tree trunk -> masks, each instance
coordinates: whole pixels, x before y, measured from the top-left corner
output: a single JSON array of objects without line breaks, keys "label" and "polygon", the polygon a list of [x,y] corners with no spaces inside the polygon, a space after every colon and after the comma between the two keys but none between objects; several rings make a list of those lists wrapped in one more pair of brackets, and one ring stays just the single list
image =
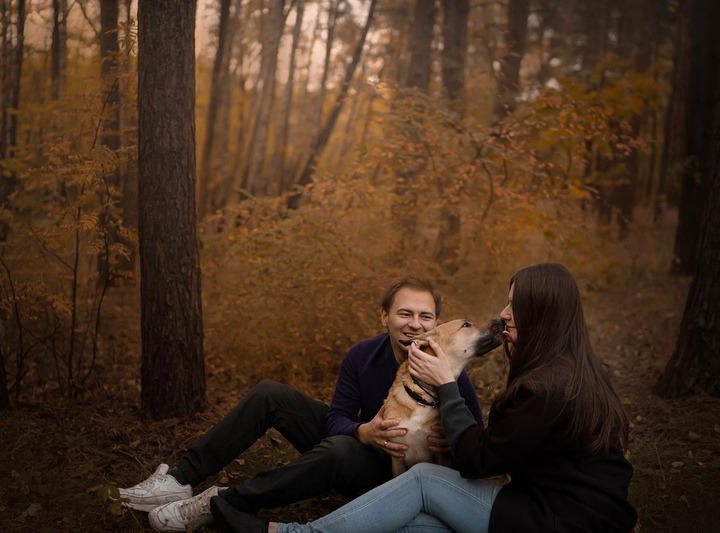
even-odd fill
[{"label": "tree trunk", "polygon": [[[715,100],[712,108],[706,110],[712,112],[713,134],[707,142],[712,145],[712,164],[708,170],[710,181],[705,189],[707,198],[700,222],[698,254],[695,263],[694,278],[690,288],[681,324],[676,348],[666,367],[663,374],[654,391],[664,397],[676,397],[701,391],[720,397],[720,106],[720,46],[712,43],[715,55],[713,61],[705,66],[713,78]],[[719,14],[717,8],[712,18],[708,17],[708,26],[712,25]]]},{"label": "tree trunk", "polygon": [[[233,55],[236,62],[232,72],[228,76],[228,89],[226,103],[229,112],[232,85],[236,82],[240,90],[238,112],[238,122],[236,148],[231,167],[222,174],[222,180],[217,187],[211,191],[209,200],[214,208],[223,208],[231,201],[236,199],[237,195],[231,193],[234,186],[242,181],[246,170],[247,158],[246,145],[247,133],[253,122],[252,117],[245,104],[246,96],[246,76],[243,72],[245,58],[243,46],[246,26],[249,22],[249,18],[244,16],[242,0],[236,6],[232,27],[234,35],[233,41],[239,43],[237,50],[233,50]],[[229,115],[223,119],[229,122]],[[227,144],[220,149],[227,150]],[[224,132],[229,136],[229,131]]]},{"label": "tree trunk", "polygon": [[[238,54],[237,61],[231,70],[232,59],[235,55],[235,48],[236,36],[242,41],[242,23],[240,19],[242,15],[242,0],[235,5],[234,11],[229,22],[227,42],[227,49],[223,59],[224,63],[221,67],[222,74],[221,79],[220,101],[218,107],[218,117],[214,135],[213,146],[218,146],[211,151],[217,153],[211,158],[216,163],[210,165],[210,172],[216,174],[217,178],[213,179],[212,183],[208,183],[209,188],[206,199],[206,210],[214,208],[218,206],[217,192],[227,180],[229,176],[230,132],[231,128],[230,117],[234,83],[240,78],[241,93],[240,99],[244,98],[244,80],[235,75],[242,63],[242,53]],[[242,113],[240,119],[240,124],[243,124]]]},{"label": "tree trunk", "polygon": [[409,41],[410,53],[410,61],[405,82],[408,87],[414,87],[425,91],[429,88],[431,73],[432,54],[431,54],[434,31],[436,12],[435,0],[416,0],[413,19],[412,34]]},{"label": "tree trunk", "polygon": [[[121,121],[120,88],[118,66],[119,47],[118,42],[118,24],[119,4],[118,0],[101,0],[100,5],[101,33],[100,31],[101,77],[103,81],[103,119],[100,143],[114,153],[121,148]],[[130,261],[117,257],[117,270],[133,272],[134,256],[134,247],[132,243],[126,242],[120,237],[119,227],[122,223],[120,214],[115,205],[125,205],[127,200],[119,197],[123,192],[123,180],[117,168],[104,177],[110,186],[108,196],[102,200],[104,205],[101,214],[101,225],[106,235],[106,249],[98,255],[98,266],[99,280],[107,284],[113,284],[115,271],[109,256],[110,249],[115,243],[122,242],[130,251]]]},{"label": "tree trunk", "polygon": [[340,8],[340,4],[341,0],[330,0],[328,8],[325,50],[323,64],[323,69],[318,94],[315,117],[316,125],[316,131],[319,130],[322,124],[322,117],[327,91],[327,81],[329,77],[331,61],[331,53],[334,42],[335,28]]},{"label": "tree trunk", "polygon": [[195,53],[194,36],[196,5],[194,1],[140,0],[138,12],[139,43],[138,64],[138,115],[139,225],[141,288],[142,379],[142,412],[155,419],[180,416],[200,410],[205,402],[205,379],[200,278],[195,205]]},{"label": "tree trunk", "polygon": [[[443,0],[443,42],[442,69],[443,83],[447,97],[451,100],[451,106],[463,116],[464,71],[466,58],[469,5],[468,0]],[[456,205],[448,202],[441,211],[441,222],[435,255],[435,260],[448,275],[454,274],[459,267],[458,262],[460,251],[462,229],[460,215]]]},{"label": "tree trunk", "polygon": [[269,11],[270,24],[265,33],[262,50],[261,67],[261,84],[256,119],[252,134],[252,150],[250,150],[247,175],[242,187],[251,194],[263,189],[265,183],[258,182],[263,176],[266,160],[270,119],[274,97],[276,71],[279,46],[283,31],[284,23],[284,0],[271,0]]},{"label": "tree trunk", "polygon": [[[26,5],[25,0],[19,0],[16,10],[15,35],[15,43],[13,44],[10,37],[11,26],[12,4],[3,2],[0,12],[2,19],[2,45],[0,50],[1,58],[1,78],[0,97],[3,101],[0,105],[0,161],[14,156],[14,150],[17,144],[18,109],[19,111],[22,68],[24,56],[24,30],[26,14]],[[0,180],[0,208],[9,208],[8,200],[15,188],[17,179],[13,171]],[[0,223],[0,242],[6,242],[10,227],[3,219]]]},{"label": "tree trunk", "polygon": [[712,131],[708,115],[717,101],[717,93],[713,92],[715,88],[718,63],[717,40],[712,32],[716,19],[711,18],[712,13],[717,13],[719,5],[715,1],[703,0],[692,0],[691,5],[690,36],[691,44],[689,48],[690,56],[684,59],[690,64],[690,76],[688,84],[685,125],[687,134],[685,152],[690,159],[684,168],[672,268],[673,272],[691,276],[695,271],[698,248],[698,229],[701,221],[703,203],[706,196],[706,186],[712,163],[711,153],[713,149],[711,145]]},{"label": "tree trunk", "polygon": [[65,90],[66,80],[67,54],[67,21],[66,19],[68,12],[67,0],[52,0],[53,14],[53,24],[51,54],[51,84],[52,99],[58,100]]},{"label": "tree trunk", "polygon": [[521,62],[525,52],[527,37],[527,24],[529,12],[529,0],[509,0],[508,9],[508,26],[505,42],[506,52],[501,59],[501,70],[498,88],[498,94],[496,102],[496,117],[501,118],[515,110],[515,99],[519,91],[519,73]]},{"label": "tree trunk", "polygon": [[7,385],[7,378],[5,366],[5,359],[4,354],[2,351],[2,346],[0,343],[0,410],[7,410],[11,407],[8,388]]},{"label": "tree trunk", "polygon": [[446,96],[450,99],[456,111],[463,115],[464,103],[465,68],[467,52],[467,41],[469,6],[469,0],[443,0],[443,37],[442,70],[443,84]]},{"label": "tree trunk", "polygon": [[201,220],[207,212],[209,203],[208,199],[209,185],[211,179],[211,163],[213,152],[213,143],[215,136],[215,128],[219,107],[222,101],[224,87],[224,79],[227,74],[222,69],[227,66],[226,57],[230,52],[232,44],[228,42],[228,29],[229,25],[231,0],[221,0],[218,33],[218,40],[211,78],[207,119],[205,135],[202,152],[199,179],[198,202],[198,215]]},{"label": "tree trunk", "polygon": [[607,2],[599,2],[596,0],[583,0],[580,4],[580,16],[583,22],[584,34],[584,41],[585,45],[581,48],[582,62],[583,70],[589,74],[595,67],[608,50],[608,40],[610,20],[610,11],[612,6]]},{"label": "tree trunk", "polygon": [[686,107],[688,96],[690,73],[690,61],[691,53],[690,46],[692,38],[689,33],[690,7],[690,0],[681,0],[678,10],[673,47],[673,70],[669,97],[664,119],[664,134],[657,191],[657,196],[653,202],[654,220],[659,222],[665,203],[670,202],[677,204],[678,195],[671,193],[679,190],[679,185],[682,166],[686,157],[686,120],[687,116]]},{"label": "tree trunk", "polygon": [[[314,139],[311,145],[310,153],[301,173],[298,185],[303,186],[311,182],[317,158],[321,153],[328,141],[346,98],[354,73],[359,62],[369,29],[371,25],[377,0],[371,0],[365,24],[351,60],[347,67],[345,75],[338,95],[332,109],[323,126]],[[300,200],[301,194],[299,191],[289,197],[287,205],[292,209],[298,209]]]},{"label": "tree trunk", "polygon": [[290,118],[292,109],[295,69],[297,49],[300,40],[305,0],[297,0],[296,9],[296,18],[293,32],[287,82],[286,82],[282,108],[278,123],[278,130],[276,134],[278,145],[273,154],[271,177],[272,181],[269,191],[272,195],[282,192],[286,185],[286,166]]},{"label": "tree trunk", "polygon": [[118,0],[101,0],[100,5],[101,30],[100,41],[101,65],[101,76],[103,80],[106,111],[100,143],[114,152],[121,147],[120,128],[120,95],[118,79],[118,55],[119,51],[118,38],[118,19],[119,7]]}]

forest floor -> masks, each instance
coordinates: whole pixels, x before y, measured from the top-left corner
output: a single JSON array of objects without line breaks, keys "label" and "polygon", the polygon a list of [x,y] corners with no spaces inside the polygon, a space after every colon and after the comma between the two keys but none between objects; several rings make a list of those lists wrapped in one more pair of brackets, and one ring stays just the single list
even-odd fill
[{"label": "forest floor", "polygon": [[[98,364],[96,386],[78,402],[58,401],[56,395],[39,393],[8,412],[0,413],[0,531],[149,531],[146,515],[102,502],[103,487],[131,485],[148,476],[161,461],[173,463],[185,447],[225,413],[259,377],[277,378],[252,357],[229,362],[212,353],[207,356],[208,409],[190,418],[151,422],[139,419],[139,362],[136,324],[130,319],[134,297],[113,303],[116,320],[125,320],[111,349]],[[585,306],[596,350],[612,368],[616,387],[632,420],[630,458],[635,468],[630,497],[639,512],[641,532],[717,532],[717,507],[720,502],[720,399],[700,395],[668,402],[650,393],[673,349],[687,292],[688,280],[662,276],[627,287],[586,293]],[[291,460],[296,454],[278,434],[270,433],[207,484],[230,484],[256,472]],[[344,501],[337,495],[269,511],[265,515],[283,519],[304,520],[322,515]],[[323,383],[299,386],[314,396],[327,401],[335,379],[328,375]]]}]

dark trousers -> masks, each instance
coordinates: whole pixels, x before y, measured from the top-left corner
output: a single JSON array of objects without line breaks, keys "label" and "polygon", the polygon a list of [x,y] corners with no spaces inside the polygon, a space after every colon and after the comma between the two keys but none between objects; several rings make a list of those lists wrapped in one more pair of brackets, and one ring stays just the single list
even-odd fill
[{"label": "dark trousers", "polygon": [[328,407],[283,384],[271,381],[262,381],[231,411],[215,426],[189,449],[175,468],[186,482],[196,485],[209,476],[217,473],[249,447],[271,427],[278,430],[302,455],[299,459],[285,466],[265,471],[220,493],[221,497],[230,504],[244,511],[253,513],[260,509],[281,506],[325,493],[334,488],[352,496],[362,493],[390,479],[391,471],[389,456],[359,442],[356,438],[344,435],[325,437],[325,419]]}]

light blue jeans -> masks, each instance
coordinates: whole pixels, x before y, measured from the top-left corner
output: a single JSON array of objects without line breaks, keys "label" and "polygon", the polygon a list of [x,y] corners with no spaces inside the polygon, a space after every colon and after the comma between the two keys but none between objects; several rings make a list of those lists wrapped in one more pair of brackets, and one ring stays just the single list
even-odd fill
[{"label": "light blue jeans", "polygon": [[377,533],[403,531],[430,532],[449,531],[487,533],[491,509],[501,486],[482,479],[464,479],[453,469],[428,463],[420,463],[401,475],[366,493],[322,518],[307,524],[278,524],[278,533],[320,532],[325,533]]}]

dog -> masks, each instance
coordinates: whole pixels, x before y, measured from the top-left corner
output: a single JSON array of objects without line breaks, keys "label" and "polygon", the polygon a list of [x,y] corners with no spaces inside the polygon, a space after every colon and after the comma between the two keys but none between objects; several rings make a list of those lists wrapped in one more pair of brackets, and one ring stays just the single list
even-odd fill
[{"label": "dog", "polygon": [[[408,445],[403,458],[392,457],[392,468],[393,476],[399,475],[415,464],[422,462],[432,462],[446,466],[450,466],[450,458],[444,454],[434,454],[428,448],[427,438],[433,425],[440,423],[439,402],[434,387],[412,377],[409,372],[406,354],[399,367],[385,403],[383,419],[400,419],[399,427],[405,428],[407,432],[404,436],[393,438],[393,442]],[[477,327],[467,320],[459,319],[444,323],[404,344],[409,347],[410,343],[414,343],[426,352],[433,354],[428,342],[431,338],[441,346],[446,356],[461,361],[464,367],[472,360],[487,353],[502,343],[504,325],[501,320],[493,320],[481,327]]]}]

